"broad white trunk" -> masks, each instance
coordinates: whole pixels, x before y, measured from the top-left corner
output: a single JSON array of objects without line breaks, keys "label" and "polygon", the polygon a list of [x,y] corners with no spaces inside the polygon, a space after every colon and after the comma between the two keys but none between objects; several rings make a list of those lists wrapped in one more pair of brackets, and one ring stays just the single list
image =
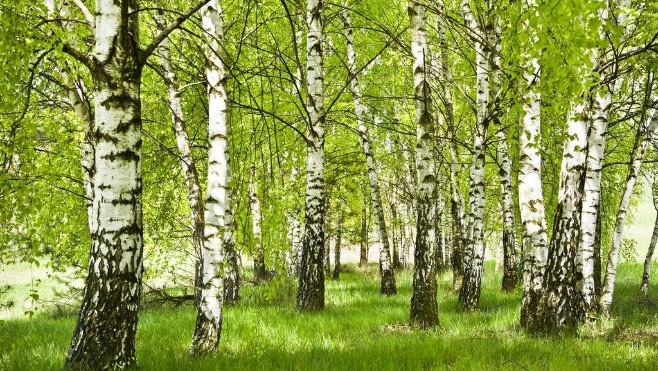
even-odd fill
[{"label": "broad white trunk", "polygon": [[428,80],[429,70],[429,50],[427,42],[426,23],[426,12],[425,3],[421,0],[410,0],[408,11],[411,21],[412,44],[411,49],[413,57],[414,91],[415,102],[417,137],[416,165],[418,182],[416,197],[416,205],[417,229],[414,256],[414,269],[410,316],[411,325],[415,327],[426,328],[438,325],[437,285],[430,235],[433,220],[432,209],[436,184],[433,166],[434,136],[434,116],[432,112],[432,102],[430,84]]},{"label": "broad white trunk", "polygon": [[141,63],[136,58],[139,33],[136,1],[96,0],[96,27],[94,61],[90,61],[95,93],[93,139],[95,170],[93,181],[93,198],[90,226],[92,242],[87,279],[79,317],[67,355],[65,367],[69,369],[86,368],[127,368],[135,366],[135,336],[137,324],[137,313],[141,290],[143,240],[142,236],[141,127],[141,108],[140,95]]},{"label": "broad white trunk", "polygon": [[[521,325],[526,328],[538,320],[537,315],[537,309],[543,290],[543,284],[546,266],[548,250],[548,241],[544,201],[542,190],[541,160],[541,133],[540,110],[541,96],[539,87],[541,70],[538,59],[525,51],[522,55],[523,61],[523,68],[524,90],[522,101],[522,114],[520,119],[519,138],[519,170],[518,179],[520,215],[523,227],[522,249],[524,253],[523,270],[523,289],[521,319]],[[526,20],[523,24],[523,29],[529,36],[529,41],[524,45],[524,49],[529,49],[538,39],[536,30],[530,26],[530,21]],[[539,17],[535,1],[528,1],[528,12],[532,12],[533,19]]]},{"label": "broad white trunk", "polygon": [[470,7],[468,0],[463,0],[461,7],[463,16],[466,24],[473,36],[476,61],[476,72],[477,86],[475,136],[473,146],[473,154],[469,177],[469,198],[470,208],[468,216],[468,229],[464,255],[464,279],[460,295],[460,300],[465,310],[474,310],[478,308],[481,288],[481,282],[483,271],[484,249],[484,242],[485,182],[485,140],[489,121],[488,116],[489,92],[489,51],[481,41],[486,35],[476,22]]},{"label": "broad white trunk", "polygon": [[[598,310],[597,305],[596,269],[596,258],[600,256],[600,238],[599,234],[601,191],[601,173],[605,149],[609,110],[612,100],[612,87],[602,82],[607,79],[609,70],[600,70],[600,84],[593,87],[591,92],[589,117],[588,148],[586,163],[586,173],[583,199],[581,229],[576,263],[579,274],[579,278],[576,284],[580,294],[580,310],[586,319],[596,319]],[[604,41],[606,36],[603,27],[608,20],[608,11],[607,6],[599,11],[601,23],[598,32],[599,40]],[[592,64],[597,67],[600,58],[606,54],[606,48],[588,50]]]},{"label": "broad white trunk", "polygon": [[397,293],[394,270],[392,264],[390,247],[385,220],[383,206],[381,200],[381,196],[379,180],[374,157],[371,147],[371,142],[368,128],[365,121],[365,117],[366,108],[362,103],[362,99],[357,72],[357,68],[356,53],[354,45],[354,37],[348,8],[346,7],[343,14],[345,23],[345,34],[347,41],[347,58],[349,75],[354,103],[354,107],[361,144],[365,155],[370,189],[371,203],[377,226],[378,238],[381,245],[379,262],[381,278],[380,289],[380,293],[386,295],[393,295]]},{"label": "broad white trunk", "polygon": [[323,85],[322,28],[323,4],[322,0],[307,0],[306,20],[308,28],[307,35],[307,95],[306,108],[308,113],[307,148],[307,166],[305,220],[302,253],[302,258],[297,299],[297,307],[301,310],[320,310],[324,308],[324,271],[323,266],[324,232],[324,198],[324,129],[325,114],[323,106],[324,89]]},{"label": "broad white trunk", "polygon": [[230,180],[228,136],[228,127],[225,52],[220,44],[224,37],[222,13],[218,0],[212,0],[200,10],[203,28],[206,34],[207,41],[204,51],[206,59],[206,77],[208,85],[208,138],[209,142],[208,159],[207,196],[205,204],[205,222],[204,235],[205,239],[201,259],[202,275],[201,296],[198,308],[196,325],[190,350],[193,354],[205,353],[217,349],[221,334],[224,282],[227,273],[226,253],[233,248],[232,229],[233,218],[231,205],[229,184]]},{"label": "broad white trunk", "polygon": [[637,177],[640,171],[646,149],[651,142],[655,131],[658,126],[658,110],[652,109],[649,112],[647,127],[643,135],[639,135],[636,139],[637,142],[632,155],[632,162],[629,167],[625,185],[616,218],[615,228],[613,234],[613,240],[609,250],[608,259],[601,297],[599,303],[602,314],[609,317],[614,292],[618,259],[627,213],[630,203]]},{"label": "broad white trunk", "polygon": [[579,239],[580,223],[587,143],[587,125],[583,118],[585,107],[584,103],[577,104],[573,103],[569,113],[560,176],[560,184],[552,237],[550,243],[546,274],[544,283],[545,289],[539,303],[538,311],[533,323],[528,323],[528,328],[533,331],[548,332],[559,332],[563,330],[574,330],[580,320],[578,305],[578,297],[575,284],[576,280],[575,252]]}]

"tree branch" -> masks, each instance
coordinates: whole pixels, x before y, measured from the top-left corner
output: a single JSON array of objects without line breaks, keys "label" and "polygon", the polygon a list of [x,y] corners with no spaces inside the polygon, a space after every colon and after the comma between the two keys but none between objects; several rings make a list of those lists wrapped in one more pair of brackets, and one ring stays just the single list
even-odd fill
[{"label": "tree branch", "polygon": [[94,17],[87,7],[84,4],[81,0],[70,0],[70,2],[71,2],[78,7],[84,16],[87,22],[91,27],[93,29],[95,29],[95,21]]},{"label": "tree branch", "polygon": [[154,51],[163,40],[168,37],[168,35],[176,29],[202,7],[207,4],[211,0],[201,0],[198,4],[191,8],[188,12],[183,14],[180,16],[160,32],[154,39],[145,49],[141,51],[140,62],[142,64],[144,64],[148,58]]},{"label": "tree branch", "polygon": [[84,65],[91,71],[93,70],[95,64],[95,60],[91,57],[85,54],[74,48],[68,43],[64,43],[62,47],[62,51],[70,56]]}]

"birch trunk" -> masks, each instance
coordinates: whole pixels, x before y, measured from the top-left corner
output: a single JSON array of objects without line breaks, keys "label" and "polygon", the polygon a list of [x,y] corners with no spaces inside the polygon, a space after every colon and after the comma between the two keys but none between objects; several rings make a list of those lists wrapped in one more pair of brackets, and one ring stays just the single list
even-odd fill
[{"label": "birch trunk", "polygon": [[546,275],[544,283],[545,288],[539,303],[538,310],[532,323],[528,323],[528,327],[531,331],[544,332],[574,331],[580,320],[576,284],[575,248],[579,240],[582,204],[582,197],[584,184],[587,141],[587,126],[583,116],[586,105],[573,103],[569,115],[567,125],[566,140],[563,154],[560,177],[560,184],[552,237],[549,247]]},{"label": "birch trunk", "polygon": [[[523,251],[523,290],[521,316],[521,327],[530,328],[540,320],[537,309],[544,288],[543,283],[545,274],[548,250],[548,241],[542,185],[541,165],[542,161],[541,157],[540,86],[540,67],[537,59],[525,51],[522,56],[524,61],[523,71],[524,89],[519,134],[519,172],[518,179],[520,215],[523,227],[522,247]],[[523,28],[529,35],[529,41],[524,47],[528,47],[538,40],[536,29],[530,27],[530,23],[527,19],[523,24]],[[530,15],[536,19],[539,15],[534,1],[528,1]]]},{"label": "birch trunk", "polygon": [[217,0],[212,0],[201,9],[202,26],[207,36],[207,44],[204,50],[206,61],[206,77],[208,84],[208,136],[209,140],[208,159],[207,197],[205,204],[205,215],[204,242],[201,259],[202,263],[202,276],[201,295],[190,353],[199,354],[215,350],[218,346],[221,334],[223,301],[226,281],[231,279],[226,267],[230,252],[233,248],[232,231],[233,216],[231,206],[229,183],[230,179],[228,140],[228,125],[225,52],[219,43],[224,36],[221,8]]},{"label": "birch trunk", "polygon": [[368,236],[367,213],[368,213],[366,196],[365,191],[362,191],[361,196],[362,203],[361,216],[360,244],[360,254],[359,267],[366,267],[368,262]]},{"label": "birch trunk", "polygon": [[629,166],[628,172],[624,189],[617,214],[612,244],[609,250],[608,259],[602,293],[599,303],[601,312],[604,316],[609,317],[614,292],[619,251],[621,245],[623,232],[625,226],[626,216],[630,203],[637,177],[640,171],[646,149],[651,142],[658,123],[658,110],[652,109],[651,108],[646,130],[643,135],[636,136],[636,144],[632,156],[632,162]]},{"label": "birch trunk", "polygon": [[264,251],[262,241],[262,233],[261,228],[262,220],[262,216],[259,196],[258,196],[255,177],[256,173],[255,166],[252,169],[252,177],[250,185],[250,199],[252,222],[252,233],[254,240],[253,249],[254,277],[254,281],[258,283],[267,280]]},{"label": "birch trunk", "polygon": [[657,215],[655,222],[651,240],[648,249],[645,259],[644,263],[642,279],[640,287],[640,296],[647,296],[650,278],[652,262],[656,244],[658,241],[658,217]]},{"label": "birch trunk", "polygon": [[[650,277],[651,269],[652,262],[656,244],[658,243],[658,214],[657,216],[654,225],[652,236],[645,259],[644,263],[643,274],[641,283],[640,288],[640,295],[645,297],[648,293],[648,289]],[[654,181],[652,185],[652,192],[654,208],[658,213],[658,183],[654,176]]]},{"label": "birch trunk", "polygon": [[518,283],[518,259],[515,229],[515,220],[511,177],[512,165],[509,155],[509,148],[506,128],[502,126],[500,118],[501,114],[501,101],[500,72],[501,32],[500,17],[494,14],[493,29],[489,36],[491,41],[490,62],[491,88],[490,88],[493,104],[491,116],[493,121],[499,129],[496,134],[498,141],[498,155],[501,162],[499,170],[503,228],[502,235],[503,257],[503,273],[502,290],[509,292],[514,291]]},{"label": "birch trunk", "polygon": [[324,308],[324,272],[323,268],[324,232],[324,125],[323,95],[322,24],[323,0],[307,0],[307,6],[306,19],[308,27],[307,38],[307,102],[308,122],[306,207],[301,268],[297,301],[297,307],[301,310],[320,310]]},{"label": "birch trunk", "polygon": [[66,359],[65,369],[127,368],[135,366],[135,337],[137,326],[137,313],[141,291],[143,239],[142,235],[141,118],[140,85],[142,65],[138,58],[139,33],[136,1],[97,0],[96,5],[96,28],[94,56],[91,68],[95,93],[93,139],[95,169],[90,229],[92,242],[86,283],[80,311]]},{"label": "birch trunk", "polygon": [[454,109],[451,90],[453,84],[453,80],[448,58],[448,45],[446,37],[446,28],[445,21],[446,15],[443,1],[439,0],[437,3],[438,10],[437,31],[439,39],[439,67],[438,65],[439,78],[442,82],[443,92],[442,98],[445,109],[445,121],[448,129],[450,158],[450,199],[452,223],[452,247],[453,291],[460,291],[463,279],[463,264],[464,228],[464,208],[463,201],[459,192],[458,180],[460,176],[459,153],[457,142],[457,134],[454,119]]},{"label": "birch trunk", "polygon": [[485,34],[477,24],[470,8],[469,1],[465,0],[461,6],[464,19],[466,24],[473,36],[475,46],[476,64],[477,94],[476,100],[477,112],[472,161],[469,178],[470,189],[469,194],[469,200],[470,206],[467,239],[464,254],[464,279],[459,298],[465,310],[470,311],[478,309],[481,289],[481,283],[483,271],[484,249],[483,235],[484,231],[485,189],[484,183],[485,157],[485,139],[489,121],[488,116],[489,92],[489,51],[481,40]]},{"label": "birch trunk", "polygon": [[[182,168],[188,195],[188,200],[190,211],[190,225],[192,232],[192,238],[195,257],[195,274],[194,281],[196,306],[199,307],[201,295],[201,287],[203,282],[202,261],[204,238],[204,208],[201,187],[195,162],[192,152],[186,126],[186,121],[183,112],[178,80],[172,66],[169,40],[165,39],[159,46],[160,62],[162,69],[165,84],[167,88],[172,121],[172,129],[175,135],[178,149],[180,153]],[[159,13],[156,17],[156,23],[161,33],[166,26],[163,15]]]},{"label": "birch trunk", "polygon": [[410,313],[410,322],[413,327],[426,328],[438,326],[437,284],[430,237],[429,233],[432,228],[433,219],[431,214],[433,197],[436,185],[432,162],[432,153],[434,149],[434,119],[431,109],[432,105],[428,75],[429,50],[427,45],[425,3],[420,0],[410,0],[408,11],[411,21],[414,89],[417,131],[417,170],[418,182],[416,196],[416,204],[417,227],[414,261],[413,286]]},{"label": "birch trunk", "polygon": [[334,247],[334,269],[331,277],[335,280],[339,280],[341,269],[341,249],[342,237],[344,221],[344,211],[341,207],[338,211],[338,215],[336,237],[336,241]]},{"label": "birch trunk", "polygon": [[381,194],[379,180],[374,157],[371,147],[371,142],[369,132],[364,118],[366,108],[362,103],[362,99],[357,72],[357,67],[356,54],[354,46],[354,37],[349,12],[346,7],[343,14],[345,23],[345,34],[347,41],[347,58],[349,74],[354,103],[354,107],[361,144],[365,155],[370,189],[371,203],[377,226],[378,238],[381,245],[379,264],[381,277],[380,288],[380,293],[384,295],[395,295],[397,292],[395,276],[392,264],[390,247],[385,220],[383,206],[381,200]]}]

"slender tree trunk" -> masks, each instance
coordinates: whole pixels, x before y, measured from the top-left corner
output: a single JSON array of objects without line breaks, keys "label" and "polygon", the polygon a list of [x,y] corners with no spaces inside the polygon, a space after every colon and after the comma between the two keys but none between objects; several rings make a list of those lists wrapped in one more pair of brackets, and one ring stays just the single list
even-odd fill
[{"label": "slender tree trunk", "polygon": [[432,203],[436,185],[434,170],[432,164],[432,153],[434,149],[434,134],[432,106],[428,73],[429,51],[427,43],[426,26],[426,10],[424,2],[420,0],[410,0],[408,11],[411,21],[413,65],[417,131],[417,169],[418,183],[416,199],[417,230],[414,257],[414,269],[410,316],[410,322],[413,327],[425,328],[438,326],[437,283],[429,233],[432,228]]},{"label": "slender tree trunk", "polygon": [[[167,88],[172,121],[172,129],[175,135],[178,149],[180,153],[182,168],[188,195],[188,201],[190,209],[190,226],[192,230],[192,239],[195,256],[195,274],[194,281],[196,306],[199,307],[201,296],[201,288],[203,281],[202,261],[204,238],[204,207],[200,182],[187,131],[179,89],[179,83],[171,62],[170,43],[166,38],[159,46],[160,61],[164,81]],[[156,16],[156,23],[161,33],[166,27],[164,16],[160,12]]]},{"label": "slender tree trunk", "polygon": [[336,235],[336,239],[334,247],[334,268],[332,276],[333,280],[338,280],[340,275],[341,269],[341,249],[342,237],[344,222],[344,210],[341,208],[339,208],[338,213],[337,227]]},{"label": "slender tree trunk", "polygon": [[347,52],[348,66],[354,103],[356,117],[361,144],[365,155],[368,172],[368,178],[370,189],[371,203],[376,222],[379,241],[381,245],[379,262],[381,278],[380,293],[386,295],[394,295],[397,293],[395,276],[391,260],[391,255],[381,196],[379,180],[374,157],[371,148],[371,142],[369,132],[364,117],[366,108],[361,101],[362,98],[357,73],[356,53],[354,46],[354,39],[352,26],[348,8],[345,8],[343,13],[345,24],[345,33],[347,41]]},{"label": "slender tree trunk", "polygon": [[581,104],[572,104],[567,125],[566,139],[561,166],[560,185],[552,238],[550,242],[546,274],[544,283],[545,289],[539,303],[538,312],[534,318],[537,322],[529,323],[528,327],[531,331],[544,332],[560,332],[564,330],[571,331],[575,329],[580,320],[577,291],[575,286],[576,280],[575,252],[579,238],[585,170],[585,164],[587,145],[587,127],[584,115],[585,105]]},{"label": "slender tree trunk", "polygon": [[462,4],[462,11],[467,27],[476,34],[473,38],[475,46],[476,62],[477,92],[476,102],[477,112],[472,162],[469,179],[470,186],[469,195],[470,207],[467,240],[464,253],[464,279],[459,297],[464,309],[468,311],[476,310],[479,305],[484,256],[484,222],[485,200],[485,140],[489,120],[488,115],[489,93],[489,65],[488,61],[489,53],[488,49],[480,40],[485,34],[477,24],[470,8],[469,1],[464,0]]},{"label": "slender tree trunk", "polygon": [[331,241],[333,232],[331,226],[331,217],[330,219],[331,211],[331,196],[332,195],[328,194],[325,199],[325,220],[324,229],[325,233],[324,248],[324,253],[323,257],[324,261],[324,272],[325,276],[329,276],[331,273],[330,257],[331,245]]},{"label": "slender tree trunk", "polygon": [[658,241],[658,217],[657,215],[655,222],[651,240],[648,249],[644,263],[643,273],[640,288],[640,296],[647,296],[648,292],[649,280],[650,282],[651,267],[656,244]]},{"label": "slender tree trunk", "polygon": [[490,60],[491,92],[493,106],[491,115],[494,122],[499,129],[496,134],[498,141],[498,155],[501,161],[499,171],[501,195],[501,206],[503,225],[502,237],[503,255],[503,273],[502,290],[509,292],[513,291],[518,284],[518,260],[514,210],[511,171],[512,173],[512,165],[509,155],[509,146],[506,132],[507,128],[502,127],[500,118],[501,114],[501,100],[500,77],[501,23],[498,15],[494,15],[494,29],[490,36],[492,46],[489,59]]},{"label": "slender tree trunk", "polygon": [[362,191],[362,201],[361,220],[360,243],[360,256],[359,267],[366,267],[368,262],[368,237],[367,214],[368,213],[366,196],[364,191]]},{"label": "slender tree trunk", "polygon": [[441,97],[445,108],[445,121],[448,129],[450,158],[450,199],[452,222],[452,251],[453,291],[460,291],[463,279],[463,251],[465,223],[464,222],[464,208],[463,201],[459,192],[458,182],[460,169],[459,160],[459,152],[457,144],[457,134],[454,119],[454,110],[451,91],[453,83],[453,79],[448,60],[448,45],[446,37],[446,31],[445,20],[446,16],[443,0],[438,0],[437,5],[439,14],[437,24],[437,31],[439,38],[439,79],[442,81],[443,93]]},{"label": "slender tree trunk", "polygon": [[252,222],[252,232],[254,240],[253,249],[254,277],[254,281],[258,283],[266,280],[267,277],[261,227],[262,221],[262,214],[260,204],[260,199],[257,192],[255,174],[256,176],[256,170],[254,166],[252,169],[252,177],[250,185],[250,199]]},{"label": "slender tree trunk", "polygon": [[135,365],[135,336],[137,325],[137,312],[141,292],[143,231],[142,223],[141,140],[141,105],[140,98],[141,64],[138,58],[139,52],[137,5],[135,1],[99,1],[96,5],[96,29],[94,59],[91,70],[95,86],[95,106],[93,136],[95,171],[93,179],[93,198],[90,229],[92,243],[87,277],[80,312],[66,359],[65,369],[127,368]]},{"label": "slender tree trunk", "polygon": [[[544,287],[544,281],[548,250],[548,241],[542,185],[541,164],[541,138],[540,105],[541,99],[539,86],[540,78],[540,67],[537,59],[527,52],[522,55],[524,65],[523,67],[524,91],[522,101],[522,113],[520,121],[519,138],[519,168],[518,181],[520,214],[523,227],[522,247],[523,251],[523,292],[520,325],[525,328],[531,328],[540,321],[537,310]],[[530,21],[526,20],[523,24],[523,28],[529,36],[529,42],[523,47],[527,48],[538,39],[536,30],[530,26]],[[534,19],[539,16],[534,1],[528,1],[528,11]]]},{"label": "slender tree trunk", "polygon": [[648,118],[647,128],[643,135],[638,135],[632,157],[632,162],[629,167],[625,185],[617,214],[615,228],[613,234],[613,240],[609,252],[602,294],[599,303],[601,312],[604,316],[609,317],[614,292],[619,251],[621,245],[623,232],[625,225],[626,215],[637,178],[640,171],[646,149],[652,139],[658,123],[658,110],[651,109]]},{"label": "slender tree trunk", "polygon": [[306,207],[301,268],[297,301],[297,307],[301,310],[320,310],[324,308],[324,272],[323,267],[324,233],[324,124],[323,95],[322,20],[323,4],[321,0],[308,0],[306,16],[308,25],[307,40],[307,111],[309,115],[308,119],[307,166]]},{"label": "slender tree trunk", "polygon": [[204,51],[206,59],[206,77],[208,84],[208,102],[209,112],[208,135],[209,139],[208,160],[207,195],[205,206],[205,223],[204,233],[205,239],[202,254],[202,275],[201,296],[190,353],[195,354],[207,353],[216,349],[220,340],[222,321],[222,310],[225,298],[226,283],[233,278],[225,267],[225,260],[228,264],[233,249],[232,230],[233,218],[231,205],[229,184],[230,180],[228,141],[228,124],[225,53],[220,44],[224,36],[222,17],[222,11],[217,0],[212,0],[201,9],[202,25],[208,39]]}]

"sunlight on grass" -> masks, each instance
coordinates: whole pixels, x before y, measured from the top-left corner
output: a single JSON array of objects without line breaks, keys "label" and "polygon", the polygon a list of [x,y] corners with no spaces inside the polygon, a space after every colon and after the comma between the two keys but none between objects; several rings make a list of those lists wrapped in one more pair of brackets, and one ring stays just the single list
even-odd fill
[{"label": "sunlight on grass", "polygon": [[[326,309],[320,313],[298,313],[294,306],[294,291],[287,287],[245,287],[243,304],[226,308],[220,351],[210,356],[193,358],[187,352],[196,312],[189,306],[143,310],[140,317],[137,345],[138,361],[142,370],[215,370],[220,369],[243,370],[356,370],[371,369],[384,370],[451,369],[469,370],[514,369],[652,369],[658,360],[658,333],[656,300],[639,302],[635,298],[642,267],[636,264],[622,264],[614,307],[615,318],[581,330],[580,335],[568,337],[536,337],[523,333],[517,325],[520,308],[520,291],[508,295],[499,291],[500,276],[489,263],[485,277],[480,312],[464,313],[458,307],[449,271],[439,277],[440,328],[426,331],[411,331],[407,325],[412,276],[408,271],[398,273],[399,295],[390,298],[378,295],[379,283],[375,266],[364,272],[343,273],[340,281],[327,280]],[[33,318],[0,322],[0,370],[41,370],[61,368],[74,324],[74,317],[52,318],[45,314]],[[289,290],[274,296],[270,290]]]}]

